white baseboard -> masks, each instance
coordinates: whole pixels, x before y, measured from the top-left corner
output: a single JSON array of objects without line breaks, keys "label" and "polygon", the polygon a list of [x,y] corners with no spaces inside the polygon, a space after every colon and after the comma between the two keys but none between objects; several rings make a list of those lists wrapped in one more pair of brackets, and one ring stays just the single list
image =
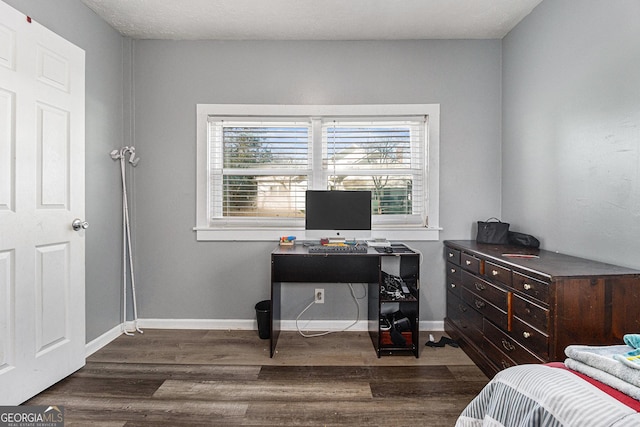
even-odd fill
[{"label": "white baseboard", "polygon": [[[368,322],[365,320],[361,320],[349,328],[354,322],[347,320],[343,321],[337,320],[311,320],[309,321],[299,321],[298,324],[301,330],[306,331],[340,331],[348,327],[348,331],[368,331]],[[281,331],[296,331],[297,328],[295,320],[281,320]]]},{"label": "white baseboard", "polygon": [[[145,328],[156,329],[183,329],[224,330],[257,330],[257,324],[256,320],[238,319],[138,319],[137,325],[141,330]],[[125,326],[128,331],[135,331],[135,324],[129,321],[124,324],[119,324],[85,345],[85,357],[88,357],[120,336],[123,332]],[[300,328],[306,331],[318,331],[341,330],[352,324],[354,321],[324,320],[298,322]],[[420,321],[419,326],[420,331],[433,331],[437,332],[444,331],[444,321]],[[295,320],[282,320],[281,325],[281,331],[297,331]],[[368,331],[368,325],[367,320],[361,320],[348,329],[352,331]]]},{"label": "white baseboard", "polygon": [[425,331],[444,332],[444,322],[443,320],[441,321],[420,321],[419,323],[419,327],[420,331]]},{"label": "white baseboard", "polygon": [[114,340],[122,334],[123,330],[122,323],[114,327],[85,345],[85,357],[89,357],[94,353]]},{"label": "white baseboard", "polygon": [[[315,320],[316,321],[302,322],[298,322],[301,329],[308,331],[342,330],[353,323],[353,321]],[[444,321],[420,321],[419,328],[422,331],[444,331]],[[297,331],[295,320],[283,320],[281,323],[281,330],[286,331]],[[348,329],[351,331],[368,331],[368,321],[362,319],[353,326]]]},{"label": "white baseboard", "polygon": [[[257,324],[256,320],[238,319],[138,319],[138,327],[142,329],[146,328],[157,329],[198,329],[221,330],[257,330]],[[127,330],[131,330],[135,329],[132,322],[128,322]]]},{"label": "white baseboard", "polygon": [[[138,319],[138,327],[142,329],[146,328],[157,329],[198,329],[221,330],[257,330],[257,322],[254,320],[240,319]],[[337,320],[314,320],[312,321],[303,321],[299,322],[300,327],[308,331],[341,330],[354,322],[347,320],[343,321]],[[420,321],[419,328],[425,331],[444,331],[444,321]],[[293,331],[297,330],[295,320],[283,320],[281,323],[281,330],[286,331]],[[349,329],[353,331],[368,331],[367,320],[361,320]],[[127,330],[134,330],[132,321],[127,323]]]}]

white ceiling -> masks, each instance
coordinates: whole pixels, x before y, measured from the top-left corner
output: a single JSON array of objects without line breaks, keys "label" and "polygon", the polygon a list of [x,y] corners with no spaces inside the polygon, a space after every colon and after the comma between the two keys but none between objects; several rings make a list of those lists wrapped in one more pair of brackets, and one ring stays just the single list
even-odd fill
[{"label": "white ceiling", "polygon": [[418,39],[501,39],[543,0],[81,0],[123,35],[138,39],[215,40],[395,40]]}]

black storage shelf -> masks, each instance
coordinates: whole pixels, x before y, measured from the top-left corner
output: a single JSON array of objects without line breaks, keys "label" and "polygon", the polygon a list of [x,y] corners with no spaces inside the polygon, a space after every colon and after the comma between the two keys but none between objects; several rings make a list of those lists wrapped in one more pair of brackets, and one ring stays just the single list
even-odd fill
[{"label": "black storage shelf", "polygon": [[[386,254],[380,257],[380,276],[378,282],[369,284],[369,332],[378,356],[412,354],[419,358],[419,255],[404,246],[402,250],[394,249],[394,253]],[[401,287],[397,284],[403,282],[409,290],[408,294],[401,291]]]}]

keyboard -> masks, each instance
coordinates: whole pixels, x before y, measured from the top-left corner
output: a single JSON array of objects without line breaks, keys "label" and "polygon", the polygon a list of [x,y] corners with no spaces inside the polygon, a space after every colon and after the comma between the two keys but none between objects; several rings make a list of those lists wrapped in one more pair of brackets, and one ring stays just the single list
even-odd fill
[{"label": "keyboard", "polygon": [[309,253],[367,253],[367,246],[354,246],[350,245],[342,246],[326,246],[320,245],[318,246],[310,246],[308,249]]}]

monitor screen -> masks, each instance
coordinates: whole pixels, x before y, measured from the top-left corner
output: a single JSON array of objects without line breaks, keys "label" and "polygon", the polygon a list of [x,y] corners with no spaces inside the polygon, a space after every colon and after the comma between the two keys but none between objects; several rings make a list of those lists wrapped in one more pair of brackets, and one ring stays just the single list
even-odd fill
[{"label": "monitor screen", "polygon": [[322,237],[342,236],[347,238],[362,234],[355,231],[371,231],[371,191],[341,191],[307,190],[306,195],[305,220],[305,229],[320,232],[332,233]]}]

